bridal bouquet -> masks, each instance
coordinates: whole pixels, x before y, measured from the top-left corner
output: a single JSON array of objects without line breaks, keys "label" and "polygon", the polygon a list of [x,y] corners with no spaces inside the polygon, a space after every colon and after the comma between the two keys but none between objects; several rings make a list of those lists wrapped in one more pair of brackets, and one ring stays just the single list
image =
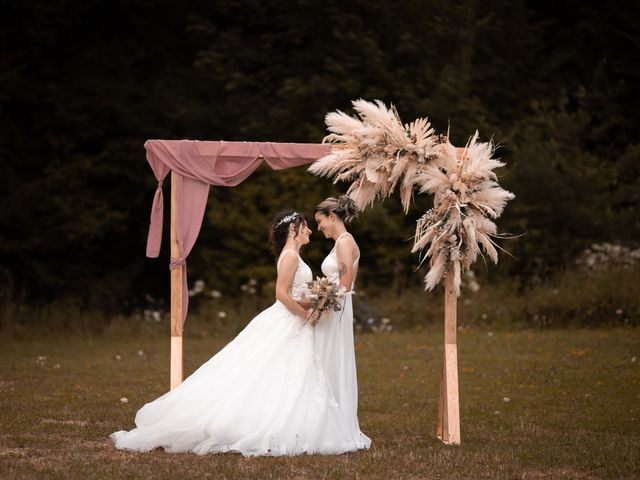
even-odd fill
[{"label": "bridal bouquet", "polygon": [[334,311],[340,311],[341,307],[339,301],[338,292],[339,294],[338,286],[331,282],[325,277],[321,278],[317,276],[316,280],[307,283],[309,290],[309,297],[313,310],[308,320],[311,325],[315,325],[318,321],[322,313],[331,309]]}]

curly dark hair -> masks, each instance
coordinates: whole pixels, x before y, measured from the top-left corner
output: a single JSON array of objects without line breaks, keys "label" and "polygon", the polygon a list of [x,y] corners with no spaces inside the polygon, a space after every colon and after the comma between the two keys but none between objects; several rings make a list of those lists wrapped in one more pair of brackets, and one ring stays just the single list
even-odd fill
[{"label": "curly dark hair", "polygon": [[333,213],[345,223],[349,223],[358,216],[359,212],[357,205],[353,199],[346,195],[342,195],[337,198],[331,197],[327,198],[316,207],[315,212],[319,212],[325,215],[329,215],[329,213]]},{"label": "curly dark hair", "polygon": [[300,211],[288,209],[280,212],[274,217],[269,228],[269,241],[271,250],[275,257],[279,256],[286,242],[289,230],[289,225],[293,223],[296,230],[296,235],[301,224],[308,224],[305,215]]}]

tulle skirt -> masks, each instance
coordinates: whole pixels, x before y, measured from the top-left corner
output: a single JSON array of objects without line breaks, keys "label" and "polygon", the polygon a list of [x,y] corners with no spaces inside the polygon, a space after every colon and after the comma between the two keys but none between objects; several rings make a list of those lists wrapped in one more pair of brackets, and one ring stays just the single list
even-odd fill
[{"label": "tulle skirt", "polygon": [[[142,407],[136,414],[134,430],[114,432],[110,437],[119,449],[146,451],[161,447],[170,452],[193,452],[197,454],[238,452],[246,456],[269,455],[293,455],[305,453],[336,454],[370,447],[370,439],[354,433],[353,419],[344,412],[333,391],[315,344],[316,330],[277,301],[273,305],[256,316],[239,335],[174,389]],[[343,397],[351,398],[352,392]]]}]

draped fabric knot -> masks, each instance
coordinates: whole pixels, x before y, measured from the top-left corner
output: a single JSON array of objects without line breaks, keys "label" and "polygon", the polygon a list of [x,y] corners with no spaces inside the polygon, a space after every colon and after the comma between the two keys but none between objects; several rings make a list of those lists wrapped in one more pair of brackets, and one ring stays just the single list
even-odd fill
[{"label": "draped fabric knot", "polygon": [[189,301],[187,285],[187,269],[186,260],[198,236],[204,216],[209,189],[209,185],[232,187],[239,184],[255,171],[264,160],[275,170],[305,165],[331,153],[330,145],[257,142],[237,142],[178,140],[147,140],[144,145],[147,153],[147,160],[154,174],[157,184],[152,205],[146,251],[147,257],[157,258],[160,252],[164,214],[163,181],[170,172],[175,195],[175,232],[181,256],[170,258],[170,270],[182,269],[182,322],[185,318]]},{"label": "draped fabric knot", "polygon": [[173,270],[177,269],[186,263],[186,261],[185,257],[179,256],[181,257],[170,257],[170,270]]}]

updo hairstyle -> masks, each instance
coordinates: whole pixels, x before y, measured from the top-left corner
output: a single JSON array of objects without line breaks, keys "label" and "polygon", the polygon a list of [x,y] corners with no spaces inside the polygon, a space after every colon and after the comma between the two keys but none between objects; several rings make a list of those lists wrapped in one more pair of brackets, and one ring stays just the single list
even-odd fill
[{"label": "updo hairstyle", "polygon": [[357,205],[353,199],[346,195],[342,195],[337,198],[329,197],[316,206],[315,212],[319,212],[327,216],[331,213],[333,213],[346,224],[350,223],[353,219],[357,218],[359,211]]}]

